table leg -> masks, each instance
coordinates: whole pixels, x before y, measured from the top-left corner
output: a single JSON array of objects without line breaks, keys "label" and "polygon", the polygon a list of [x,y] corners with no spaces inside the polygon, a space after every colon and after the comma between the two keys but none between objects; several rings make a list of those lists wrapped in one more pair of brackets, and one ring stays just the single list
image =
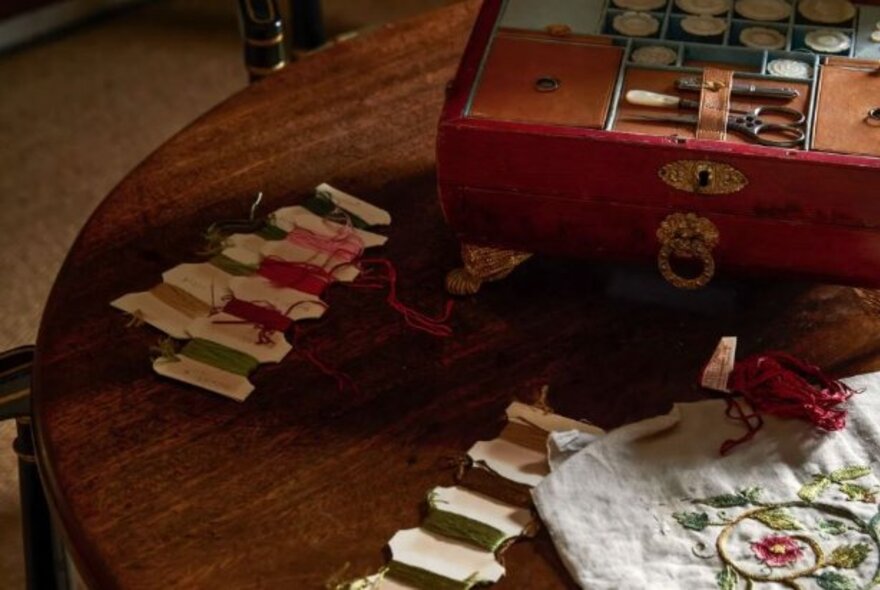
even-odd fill
[{"label": "table leg", "polygon": [[67,581],[64,557],[54,543],[51,519],[45,495],[41,483],[35,457],[30,417],[20,417],[16,419],[17,425],[17,437],[14,442],[14,449],[18,457],[23,539],[27,585],[28,590],[63,589],[67,587]]},{"label": "table leg", "polygon": [[446,280],[446,288],[449,293],[455,295],[473,295],[479,291],[483,283],[500,280],[506,277],[521,264],[530,258],[532,254],[520,251],[500,249],[490,247],[476,246],[463,243],[461,247],[463,266],[448,273]]}]

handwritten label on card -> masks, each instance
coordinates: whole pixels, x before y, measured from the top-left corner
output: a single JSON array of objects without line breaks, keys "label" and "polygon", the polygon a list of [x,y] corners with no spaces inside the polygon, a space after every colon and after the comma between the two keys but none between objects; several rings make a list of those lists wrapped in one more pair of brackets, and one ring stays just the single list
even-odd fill
[{"label": "handwritten label on card", "polygon": [[201,363],[183,356],[179,356],[174,360],[160,358],[153,361],[153,368],[156,373],[166,377],[211,391],[240,402],[244,401],[255,388],[247,378]]}]

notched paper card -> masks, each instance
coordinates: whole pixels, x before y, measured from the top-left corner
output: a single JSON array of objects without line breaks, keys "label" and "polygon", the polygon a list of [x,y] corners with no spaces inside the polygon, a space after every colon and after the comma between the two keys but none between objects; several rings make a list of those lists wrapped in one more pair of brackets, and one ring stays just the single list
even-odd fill
[{"label": "notched paper card", "polygon": [[549,413],[530,405],[519,402],[512,402],[506,410],[508,422],[521,424],[536,427],[547,432],[554,432],[574,430],[599,436],[605,433],[601,428],[553,413]]},{"label": "notched paper card", "polygon": [[533,523],[533,517],[531,511],[502,502],[459,486],[434,488],[429,494],[429,504],[439,510],[461,516],[488,525],[504,534],[508,540],[522,536]]},{"label": "notched paper card", "polygon": [[505,569],[496,561],[494,553],[474,548],[466,544],[448,539],[417,528],[399,531],[389,542],[392,555],[392,564],[389,577],[393,578],[394,562],[421,569],[439,576],[465,584],[495,583],[505,574]]},{"label": "notched paper card", "polygon": [[261,302],[269,304],[281,313],[294,320],[315,319],[322,317],[326,309],[319,297],[288,288],[279,288],[263,277],[236,277],[231,280],[229,286],[231,291],[237,299],[250,302]]},{"label": "notched paper card", "polygon": [[188,338],[186,329],[194,319],[164,303],[150,292],[140,292],[125,295],[111,302],[111,306],[128,313],[142,321],[156,328],[175,339],[184,339]]},{"label": "notched paper card", "polygon": [[238,248],[255,252],[260,253],[271,240],[266,240],[256,234],[248,233],[238,233],[228,236],[225,240],[225,244],[231,248]]},{"label": "notched paper card", "polygon": [[188,326],[187,331],[192,338],[205,339],[244,353],[256,359],[261,363],[277,363],[284,359],[293,347],[287,342],[283,333],[275,331],[262,332],[259,327],[238,317],[223,313],[219,313],[208,317],[197,319]]},{"label": "notched paper card", "polygon": [[153,368],[155,372],[163,376],[204,389],[211,391],[240,402],[244,401],[255,388],[247,378],[217,368],[194,360],[179,354],[174,360],[162,357],[157,359],[153,362]]},{"label": "notched paper card", "polygon": [[325,196],[338,207],[351,213],[364,220],[367,224],[385,226],[390,225],[392,220],[390,214],[386,211],[382,209],[335,188],[325,183],[316,188],[316,193]]},{"label": "notched paper card", "polygon": [[162,275],[165,282],[190,294],[202,301],[212,306],[220,306],[223,299],[229,292],[229,283],[233,276],[208,263],[188,263],[179,265],[167,271]]},{"label": "notched paper card", "polygon": [[259,266],[263,258],[260,251],[256,251],[240,246],[233,246],[224,249],[222,252],[223,255],[230,259],[246,266],[257,267]]},{"label": "notched paper card", "polygon": [[[292,206],[277,210],[273,215],[274,223],[283,230],[289,232],[298,227],[325,237],[331,237],[339,236],[342,231],[346,231],[345,226],[318,216],[301,206]],[[377,247],[385,244],[388,238],[379,234],[355,228],[351,228],[353,232],[361,239],[365,248]]]},{"label": "notched paper card", "polygon": [[466,454],[475,462],[481,463],[502,477],[515,482],[534,487],[550,472],[546,454],[499,438],[494,440],[477,442]]}]

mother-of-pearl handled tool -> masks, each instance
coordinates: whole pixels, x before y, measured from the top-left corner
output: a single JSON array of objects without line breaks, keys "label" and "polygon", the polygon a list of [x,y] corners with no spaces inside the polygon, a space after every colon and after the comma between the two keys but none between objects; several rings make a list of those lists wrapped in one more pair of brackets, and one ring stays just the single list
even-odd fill
[{"label": "mother-of-pearl handled tool", "polygon": [[696,109],[699,107],[699,102],[685,99],[672,95],[667,95],[644,90],[631,90],[626,93],[625,97],[628,103],[639,106],[665,108]]}]

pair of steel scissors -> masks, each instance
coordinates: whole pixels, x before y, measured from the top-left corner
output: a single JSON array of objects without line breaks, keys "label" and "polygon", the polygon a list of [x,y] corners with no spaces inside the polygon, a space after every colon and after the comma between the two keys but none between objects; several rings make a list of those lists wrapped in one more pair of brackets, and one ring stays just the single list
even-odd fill
[{"label": "pair of steel scissors", "polygon": [[[807,138],[804,129],[806,121],[805,114],[795,109],[783,106],[765,105],[749,110],[731,109],[727,122],[727,130],[737,133],[758,144],[776,147],[795,147],[803,144]],[[663,107],[676,107],[682,109],[699,109],[699,103],[673,96],[637,90],[628,92],[626,96],[628,102],[640,106]],[[699,116],[692,114],[637,115],[625,117],[629,120],[686,124],[697,127]],[[769,122],[765,119],[767,115],[779,117],[786,122],[782,123]]]}]

